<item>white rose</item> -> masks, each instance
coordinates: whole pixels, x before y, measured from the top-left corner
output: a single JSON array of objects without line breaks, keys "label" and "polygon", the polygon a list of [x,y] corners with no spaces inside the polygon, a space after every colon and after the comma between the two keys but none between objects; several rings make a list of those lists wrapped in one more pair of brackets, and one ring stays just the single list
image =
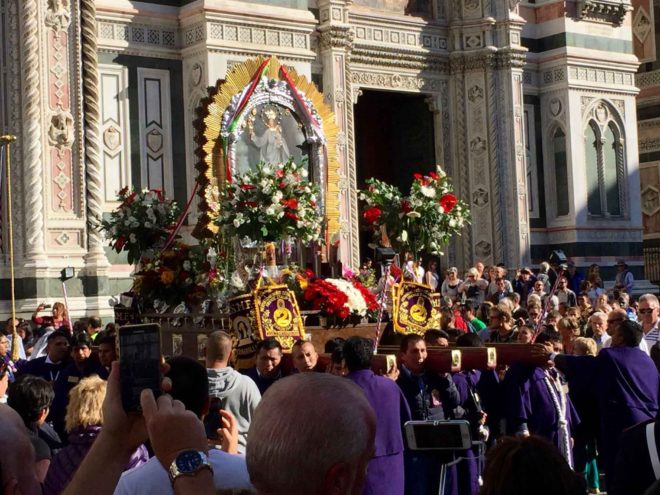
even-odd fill
[{"label": "white rose", "polygon": [[420,190],[423,195],[430,198],[434,198],[436,194],[436,192],[435,188],[430,187],[426,186],[421,186]]},{"label": "white rose", "polygon": [[136,243],[137,241],[136,237],[134,233],[131,233],[129,236],[129,242],[132,243]]},{"label": "white rose", "polygon": [[308,176],[308,172],[307,170],[303,168],[301,171],[301,174],[303,178],[307,178]]},{"label": "white rose", "polygon": [[144,225],[144,227],[148,229],[152,227],[152,224],[149,222],[145,222]]}]

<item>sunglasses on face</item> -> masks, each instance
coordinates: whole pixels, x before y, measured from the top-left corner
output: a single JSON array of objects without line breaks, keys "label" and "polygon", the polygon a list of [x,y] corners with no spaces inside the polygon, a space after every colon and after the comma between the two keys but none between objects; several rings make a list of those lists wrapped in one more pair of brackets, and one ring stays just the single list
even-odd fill
[{"label": "sunglasses on face", "polygon": [[646,308],[644,309],[640,309],[637,311],[641,314],[649,314],[653,312],[655,308]]}]

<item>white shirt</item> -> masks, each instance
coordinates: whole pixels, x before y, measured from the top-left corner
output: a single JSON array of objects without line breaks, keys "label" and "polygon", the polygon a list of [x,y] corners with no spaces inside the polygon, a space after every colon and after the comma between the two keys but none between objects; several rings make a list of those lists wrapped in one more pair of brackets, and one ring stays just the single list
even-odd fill
[{"label": "white shirt", "polygon": [[[147,463],[123,473],[114,492],[114,495],[174,495],[173,489],[168,474],[156,457],[152,457]],[[252,490],[245,459],[242,455],[232,455],[218,449],[209,449],[209,460],[213,470],[214,487],[216,491],[225,490]]]},{"label": "white shirt", "polygon": [[595,335],[591,338],[597,343],[597,350],[599,351],[604,347],[609,347],[611,338],[607,333],[604,333],[603,335],[599,337]]}]

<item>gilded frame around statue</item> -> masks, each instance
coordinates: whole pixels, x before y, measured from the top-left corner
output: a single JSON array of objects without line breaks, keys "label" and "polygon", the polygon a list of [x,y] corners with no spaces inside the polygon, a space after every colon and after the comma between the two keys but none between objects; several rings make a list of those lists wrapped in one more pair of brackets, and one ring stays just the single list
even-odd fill
[{"label": "gilded frame around statue", "polygon": [[197,179],[200,215],[193,234],[199,238],[210,237],[218,231],[213,222],[218,213],[218,193],[224,182],[240,172],[237,154],[237,145],[246,133],[254,134],[255,121],[264,120],[264,115],[271,116],[274,111],[278,111],[279,122],[290,117],[297,121],[305,138],[303,145],[307,150],[311,176],[313,180],[321,183],[322,196],[319,203],[326,220],[325,240],[330,240],[339,230],[339,164],[337,156],[337,142],[338,130],[333,113],[314,84],[305,77],[297,74],[294,69],[282,65],[276,57],[264,57],[260,56],[246,61],[233,67],[224,81],[220,80],[207,98],[202,102],[196,123],[197,135]]}]

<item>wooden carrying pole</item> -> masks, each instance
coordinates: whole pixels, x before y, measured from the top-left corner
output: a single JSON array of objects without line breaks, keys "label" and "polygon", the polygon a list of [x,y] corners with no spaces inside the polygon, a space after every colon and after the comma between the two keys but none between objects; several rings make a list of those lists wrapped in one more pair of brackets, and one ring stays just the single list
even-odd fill
[{"label": "wooden carrying pole", "polygon": [[4,146],[5,158],[6,203],[7,207],[7,235],[10,273],[10,297],[11,311],[12,333],[12,338],[11,359],[16,362],[19,358],[19,354],[18,337],[16,325],[15,294],[14,260],[13,243],[13,228],[11,176],[11,143],[17,140],[15,135],[4,135],[0,137],[0,145]]}]

